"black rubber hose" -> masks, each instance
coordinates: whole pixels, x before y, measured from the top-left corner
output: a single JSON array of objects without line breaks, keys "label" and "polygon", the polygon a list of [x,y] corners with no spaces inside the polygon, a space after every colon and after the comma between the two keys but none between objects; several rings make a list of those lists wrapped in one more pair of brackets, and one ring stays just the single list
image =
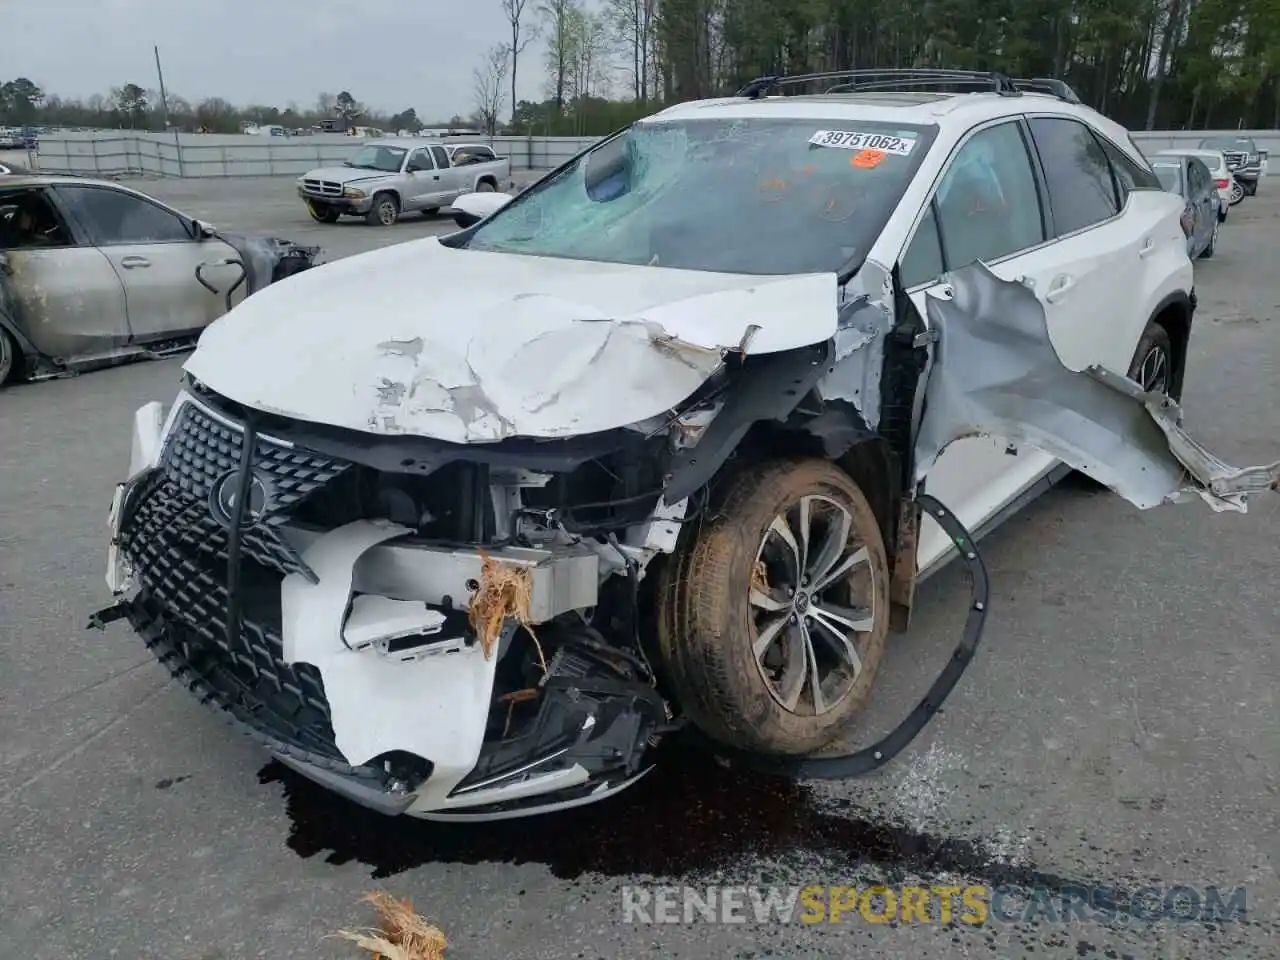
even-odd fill
[{"label": "black rubber hose", "polygon": [[236,476],[235,499],[231,512],[227,551],[227,578],[226,636],[229,648],[241,646],[252,656],[241,634],[240,564],[242,526],[252,472],[252,467],[256,443],[256,427],[251,416],[244,423],[238,471]]},{"label": "black rubber hose", "polygon": [[[921,494],[917,501],[951,538],[971,575],[971,600],[961,639],[944,668],[919,703],[898,726],[875,744],[850,754],[829,757],[813,758],[760,754],[728,748],[708,741],[706,745],[715,754],[734,763],[765,773],[800,779],[845,779],[865,775],[885,765],[908,746],[940,709],[974,656],[982,636],[988,611],[989,583],[986,568],[969,533],[951,511],[932,496]],[[702,736],[690,728],[694,736]]]}]

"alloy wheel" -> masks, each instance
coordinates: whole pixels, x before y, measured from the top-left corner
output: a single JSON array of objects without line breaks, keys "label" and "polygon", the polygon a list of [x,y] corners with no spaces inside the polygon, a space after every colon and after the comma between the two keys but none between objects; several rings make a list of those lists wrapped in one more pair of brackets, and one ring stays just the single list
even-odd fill
[{"label": "alloy wheel", "polygon": [[378,210],[380,223],[385,226],[390,226],[394,224],[397,214],[395,204],[390,200],[384,200],[380,202]]},{"label": "alloy wheel", "polygon": [[853,539],[854,521],[847,509],[826,496],[810,495],[773,519],[759,546],[750,594],[754,660],[772,697],[789,713],[819,717],[838,707],[848,696],[862,672],[866,641],[882,612],[876,610],[872,554]]},{"label": "alloy wheel", "polygon": [[1157,345],[1151,348],[1143,358],[1138,369],[1137,380],[1145,392],[1153,392],[1168,393],[1170,363],[1168,355],[1162,347]]}]

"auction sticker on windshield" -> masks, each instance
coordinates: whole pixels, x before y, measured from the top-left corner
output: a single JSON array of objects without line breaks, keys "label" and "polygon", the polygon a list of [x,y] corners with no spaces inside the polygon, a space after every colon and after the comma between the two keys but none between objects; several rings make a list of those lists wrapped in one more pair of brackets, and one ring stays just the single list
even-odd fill
[{"label": "auction sticker on windshield", "polygon": [[873,150],[900,156],[908,156],[916,144],[915,138],[908,139],[889,135],[850,131],[841,131],[819,130],[811,136],[809,143],[814,145],[852,150]]}]

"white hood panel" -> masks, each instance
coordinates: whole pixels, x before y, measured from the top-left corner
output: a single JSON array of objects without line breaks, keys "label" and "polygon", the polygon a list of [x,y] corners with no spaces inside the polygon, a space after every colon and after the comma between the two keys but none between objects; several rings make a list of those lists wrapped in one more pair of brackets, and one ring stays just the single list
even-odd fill
[{"label": "white hood panel", "polygon": [[427,238],[328,263],[261,290],[206,329],[184,369],[218,393],[263,412],[372,433],[422,435],[455,442],[485,442],[515,436],[551,438],[617,428],[661,414],[691,395],[720,365],[724,351],[744,345],[749,354],[777,352],[824,341],[835,333],[838,288],[834,274],[762,277],[455,250]]}]

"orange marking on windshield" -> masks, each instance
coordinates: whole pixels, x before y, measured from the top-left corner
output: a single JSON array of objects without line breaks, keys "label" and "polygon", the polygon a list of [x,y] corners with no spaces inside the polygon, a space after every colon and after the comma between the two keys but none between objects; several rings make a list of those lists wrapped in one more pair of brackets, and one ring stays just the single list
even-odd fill
[{"label": "orange marking on windshield", "polygon": [[870,169],[876,167],[886,156],[885,152],[872,149],[864,149],[853,155],[850,159],[850,165],[856,168],[865,169]]}]

